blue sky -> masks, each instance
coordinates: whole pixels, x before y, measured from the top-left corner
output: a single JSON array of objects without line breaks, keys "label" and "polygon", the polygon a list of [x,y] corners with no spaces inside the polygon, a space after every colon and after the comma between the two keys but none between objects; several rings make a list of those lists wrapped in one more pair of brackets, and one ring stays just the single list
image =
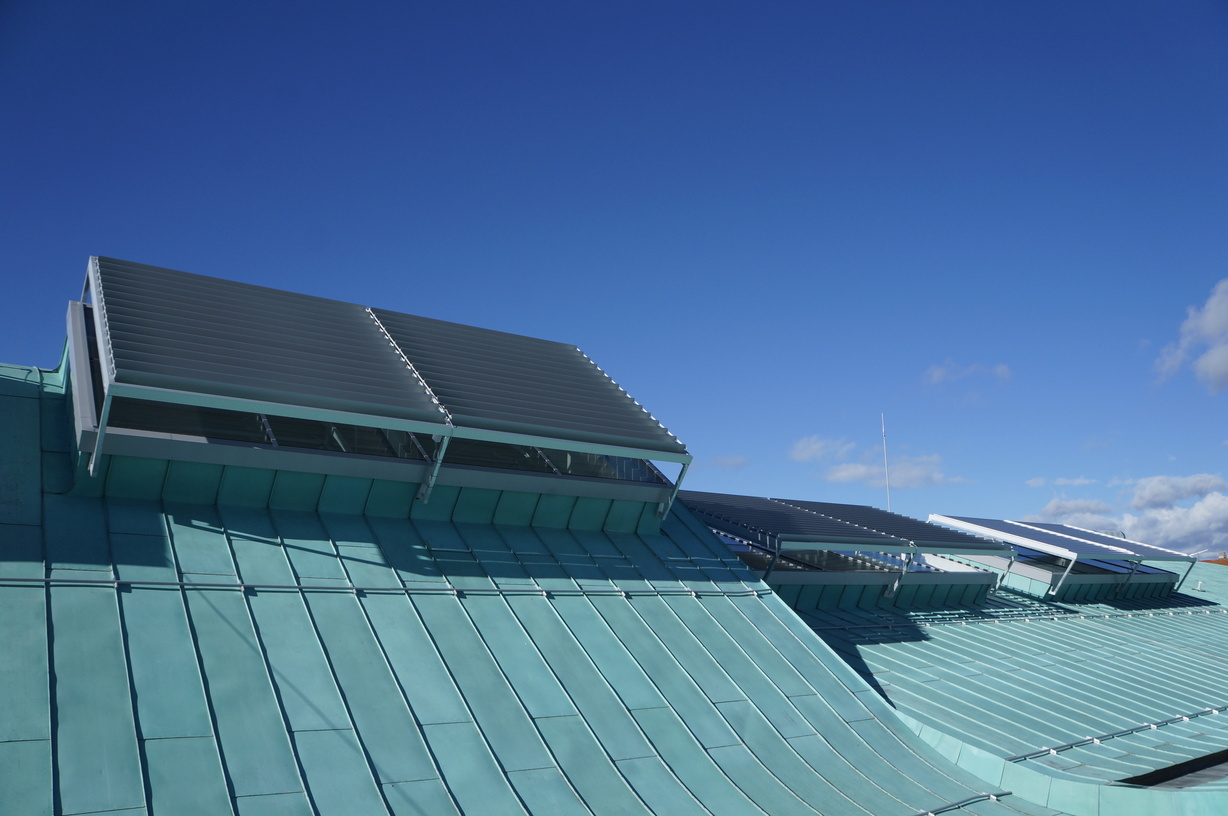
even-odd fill
[{"label": "blue sky", "polygon": [[922,518],[931,513],[1075,521],[1192,551],[1228,549],[1228,283],[1228,205],[1228,6],[1221,2],[1129,2],[483,3],[426,4],[47,2],[0,3],[0,361],[51,366],[59,359],[65,302],[79,296],[88,255],[101,254],[576,343],[681,438],[696,457],[687,487],[884,506],[880,415],[886,414],[893,510]]}]

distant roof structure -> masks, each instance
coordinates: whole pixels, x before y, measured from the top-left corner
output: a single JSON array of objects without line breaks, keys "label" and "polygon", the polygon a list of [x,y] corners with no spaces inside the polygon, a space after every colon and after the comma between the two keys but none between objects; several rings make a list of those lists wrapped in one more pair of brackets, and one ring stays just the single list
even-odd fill
[{"label": "distant roof structure", "polygon": [[1176,583],[1179,589],[1196,559],[1191,556],[1129,540],[1066,525],[931,514],[930,521],[980,536],[997,540],[1016,548],[1025,548],[1066,560],[1064,572],[1050,588],[1047,593],[1054,596],[1059,593],[1075,565],[1080,559],[1131,563],[1131,577],[1143,560],[1181,562],[1187,564],[1185,575]]},{"label": "distant roof structure", "polygon": [[1151,560],[1165,560],[1182,561],[1195,560],[1191,555],[1145,543],[1124,537],[1086,529],[1079,526],[1039,522],[1027,522],[1026,526],[1091,543],[1098,543],[1127,550],[1133,554]]},{"label": "distant roof structure", "polygon": [[1122,560],[1131,555],[1129,551],[1121,547],[1077,540],[1012,521],[972,517],[950,516],[931,514],[928,520],[937,524],[944,524],[956,529],[991,538],[1011,545],[1026,547],[1064,558],[1076,559],[1081,556],[1086,557]]},{"label": "distant roof structure", "polygon": [[682,490],[678,498],[716,529],[738,536],[765,541],[784,549],[833,550],[859,550],[889,553],[999,553],[1004,547],[993,541],[944,529],[938,526],[867,506],[828,503]]},{"label": "distant roof structure", "polygon": [[679,492],[679,500],[713,527],[736,536],[761,541],[783,549],[834,549],[845,550],[862,549],[880,552],[898,552],[912,549],[911,544],[905,540],[809,511],[769,498],[684,490]]},{"label": "distant roof structure", "polygon": [[1067,525],[1035,522],[1024,522],[932,514],[929,520],[937,524],[943,524],[981,536],[1071,559],[1090,558],[1125,561],[1145,560],[1164,560],[1190,562],[1195,560],[1192,556],[1130,540]]},{"label": "distant roof structure", "polygon": [[791,499],[773,499],[805,510],[820,514],[884,534],[910,541],[919,552],[944,554],[999,552],[1002,546],[990,540],[870,506]]}]

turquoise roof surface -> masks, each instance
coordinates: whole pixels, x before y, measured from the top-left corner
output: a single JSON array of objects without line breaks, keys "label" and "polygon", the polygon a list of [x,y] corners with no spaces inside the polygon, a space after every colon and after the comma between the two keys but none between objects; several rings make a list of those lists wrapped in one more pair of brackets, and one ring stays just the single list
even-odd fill
[{"label": "turquoise roof surface", "polygon": [[[1190,576],[1186,592],[1162,597],[1073,604],[1040,601],[1003,588],[986,606],[941,610],[808,610],[802,617],[904,713],[936,734],[1017,764],[1037,767],[1056,778],[1101,782],[1124,780],[1228,749],[1228,618],[1228,568],[1198,563]],[[1224,784],[1212,782],[1198,786],[1204,794]]]},{"label": "turquoise roof surface", "polygon": [[[153,480],[108,477],[106,497],[74,492],[61,375],[5,366],[0,377],[0,679],[10,702],[0,713],[0,813],[22,814],[558,814],[775,814],[1058,813],[1038,800],[1015,796],[947,759],[893,714],[886,702],[691,516],[677,508],[660,527],[613,505],[581,512],[575,497],[517,495],[465,488],[383,515],[322,511],[324,491],[305,509],[292,489],[226,495],[234,501],[195,504],[166,496],[192,497],[194,483],[179,469],[149,466]],[[562,501],[571,512],[543,511]]]},{"label": "turquoise roof surface", "polygon": [[986,598],[987,585],[901,583],[890,599],[879,585],[767,586],[686,507],[661,501],[672,484],[632,489],[617,479],[528,479],[487,459],[420,492],[413,463],[331,465],[326,454],[292,455],[248,446],[242,459],[177,456],[175,445],[79,451],[70,410],[88,413],[91,403],[67,376],[68,356],[55,372],[0,364],[0,683],[10,703],[0,710],[0,814],[229,814],[233,816],[463,814],[647,814],[905,816],[940,813],[1111,816],[1228,813],[1228,785],[1214,780],[1186,790],[1132,785],[1127,780],[1228,750],[1228,569],[1199,564],[1181,594],[1139,582],[1125,593],[1107,584],[1078,603],[1040,601],[1003,586]]}]

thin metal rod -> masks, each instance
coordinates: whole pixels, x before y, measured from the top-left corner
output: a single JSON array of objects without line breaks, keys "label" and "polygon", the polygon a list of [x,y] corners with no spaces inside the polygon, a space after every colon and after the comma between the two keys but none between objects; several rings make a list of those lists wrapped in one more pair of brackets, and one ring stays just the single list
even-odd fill
[{"label": "thin metal rod", "polygon": [[887,453],[887,438],[885,428],[885,413],[880,413],[880,417],[882,429],[883,455],[884,461],[884,471],[887,500],[887,511],[891,513],[891,503],[890,490],[889,471]]},{"label": "thin metal rod", "polygon": [[766,583],[781,555],[780,541],[777,541],[770,561],[761,580]]},{"label": "thin metal rod", "polygon": [[1176,590],[1181,590],[1193,567],[1197,561],[1195,560],[1190,562],[1185,573],[1177,583],[1175,587]]},{"label": "thin metal rod", "polygon": [[690,461],[682,463],[681,469],[668,498],[658,509],[658,517],[664,519],[668,514],[678,494],[682,482],[690,466]]},{"label": "thin metal rod", "polygon": [[103,445],[112,405],[112,397],[109,392],[104,398],[102,411],[98,426],[93,450],[89,455],[87,470],[90,477],[97,477],[103,450]]},{"label": "thin metal rod", "polygon": [[[417,500],[424,504],[428,503],[436,482],[448,445],[453,437],[450,433],[443,436],[434,453],[434,462],[427,480],[420,488],[417,495]],[[448,425],[449,431],[453,430],[452,426]]]},{"label": "thin metal rod", "polygon": [[999,576],[993,588],[995,592],[1000,588],[1010,573],[1014,563],[1016,562],[1017,554],[1012,548],[1010,558],[1004,571]]},{"label": "thin metal rod", "polygon": [[1138,569],[1141,563],[1141,560],[1136,560],[1131,562],[1131,569],[1124,582],[1118,585],[1116,595],[1120,596],[1126,593],[1131,580],[1137,572]]},{"label": "thin metal rod", "polygon": [[34,584],[48,586],[164,588],[258,591],[388,594],[449,594],[502,596],[511,595],[540,595],[544,590],[553,596],[663,596],[683,595],[695,597],[702,596],[764,597],[771,594],[770,590],[760,590],[752,587],[725,590],[719,589],[698,592],[685,586],[671,587],[656,587],[650,591],[624,590],[615,586],[595,587],[546,588],[539,585],[530,586],[502,587],[493,586],[470,588],[457,587],[451,584],[423,586],[379,586],[276,584],[167,581],[140,579],[96,578],[48,578],[0,577],[0,586],[11,584]]},{"label": "thin metal rod", "polygon": [[1202,716],[1218,714],[1228,711],[1228,705],[1214,708],[1208,708],[1185,715],[1180,715],[1163,720],[1142,724],[1110,733],[1103,734],[1048,748],[1041,749],[1007,758],[1006,761],[1015,763],[1053,754],[1073,748],[1079,747],[1150,730],[1156,730],[1161,727],[1169,725],[1183,723]]},{"label": "thin metal rod", "polygon": [[1000,798],[1013,795],[1012,791],[999,791],[995,793],[984,792],[958,801],[948,802],[927,810],[918,812],[915,816],[934,816],[954,810],[962,809],[966,806],[988,800],[996,801]]},{"label": "thin metal rod", "polygon": [[1065,581],[1071,572],[1073,565],[1077,559],[1072,557],[1073,558],[1068,559],[1068,564],[1056,586],[1053,586],[1048,593],[1049,596],[1056,596],[1062,587]]}]

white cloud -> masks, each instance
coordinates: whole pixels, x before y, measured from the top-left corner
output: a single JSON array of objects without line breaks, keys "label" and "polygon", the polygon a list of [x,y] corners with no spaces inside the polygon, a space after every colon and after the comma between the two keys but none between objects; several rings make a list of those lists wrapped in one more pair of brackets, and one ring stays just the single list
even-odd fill
[{"label": "white cloud", "polygon": [[879,487],[885,486],[884,472],[881,466],[868,463],[846,463],[829,468],[825,477],[827,481],[843,483],[861,481]]},{"label": "white cloud", "polygon": [[1011,369],[1005,364],[1000,363],[993,365],[974,364],[965,366],[958,365],[951,358],[947,358],[943,363],[930,366],[925,373],[925,380],[933,386],[944,382],[953,381],[975,376],[990,376],[1004,383],[1009,381],[1013,375]]},{"label": "white cloud", "polygon": [[[921,456],[901,456],[890,462],[890,483],[892,487],[906,488],[925,487],[967,481],[959,477],[950,477],[943,472],[941,458],[937,455]],[[886,483],[882,464],[870,460],[859,463],[845,463],[829,468],[825,476],[826,481],[845,483],[852,482],[862,482],[875,487],[884,487]]]},{"label": "white cloud", "polygon": [[717,456],[707,462],[709,465],[716,468],[736,470],[741,469],[749,465],[751,461],[749,457],[741,455]]},{"label": "white cloud", "polygon": [[1192,364],[1197,376],[1208,384],[1209,389],[1213,394],[1228,386],[1228,338],[1211,347]]},{"label": "white cloud", "polygon": [[826,460],[843,460],[855,448],[855,444],[844,438],[832,439],[826,439],[816,435],[800,438],[793,445],[789,454],[791,459],[802,462]]},{"label": "white cloud", "polygon": [[[1100,500],[1053,498],[1034,519],[1060,522],[1092,530],[1120,531],[1131,539],[1183,552],[1228,551],[1228,481],[1214,474],[1196,474],[1188,476],[1156,476],[1128,481],[1114,479],[1107,484],[1111,487],[1132,486],[1131,508],[1135,511],[1116,516],[1108,504]],[[1184,506],[1191,499],[1198,499],[1192,505]]]},{"label": "white cloud", "polygon": [[1192,553],[1206,550],[1215,551],[1228,550],[1228,495],[1212,491],[1190,507],[1169,507],[1148,509],[1138,516],[1126,514],[1121,521],[1121,528],[1127,537],[1146,543]]},{"label": "white cloud", "polygon": [[1082,450],[1090,452],[1105,452],[1112,450],[1112,444],[1110,440],[1100,437],[1090,437],[1082,443]]},{"label": "white cloud", "polygon": [[1104,516],[1112,511],[1112,507],[1105,502],[1093,499],[1082,499],[1070,500],[1058,498],[1053,498],[1041,512],[1042,516],[1052,519],[1066,519],[1071,517]]},{"label": "white cloud", "polygon": [[1186,318],[1180,328],[1180,339],[1164,348],[1154,364],[1161,380],[1171,377],[1193,357],[1192,367],[1197,377],[1205,383],[1212,394],[1228,387],[1228,277],[1217,283],[1203,307],[1189,307]]},{"label": "white cloud", "polygon": [[[1051,483],[1056,486],[1084,486],[1098,483],[1096,479],[1081,476],[1076,478],[1070,478],[1060,477],[1052,479]],[[1042,487],[1051,482],[1042,477],[1036,477],[1026,481],[1025,484],[1030,487]]]},{"label": "white cloud", "polygon": [[1185,477],[1169,476],[1157,476],[1140,479],[1135,483],[1134,494],[1131,501],[1131,507],[1135,509],[1147,509],[1168,507],[1186,499],[1204,496],[1215,491],[1228,490],[1228,483],[1220,476],[1204,473]]}]

